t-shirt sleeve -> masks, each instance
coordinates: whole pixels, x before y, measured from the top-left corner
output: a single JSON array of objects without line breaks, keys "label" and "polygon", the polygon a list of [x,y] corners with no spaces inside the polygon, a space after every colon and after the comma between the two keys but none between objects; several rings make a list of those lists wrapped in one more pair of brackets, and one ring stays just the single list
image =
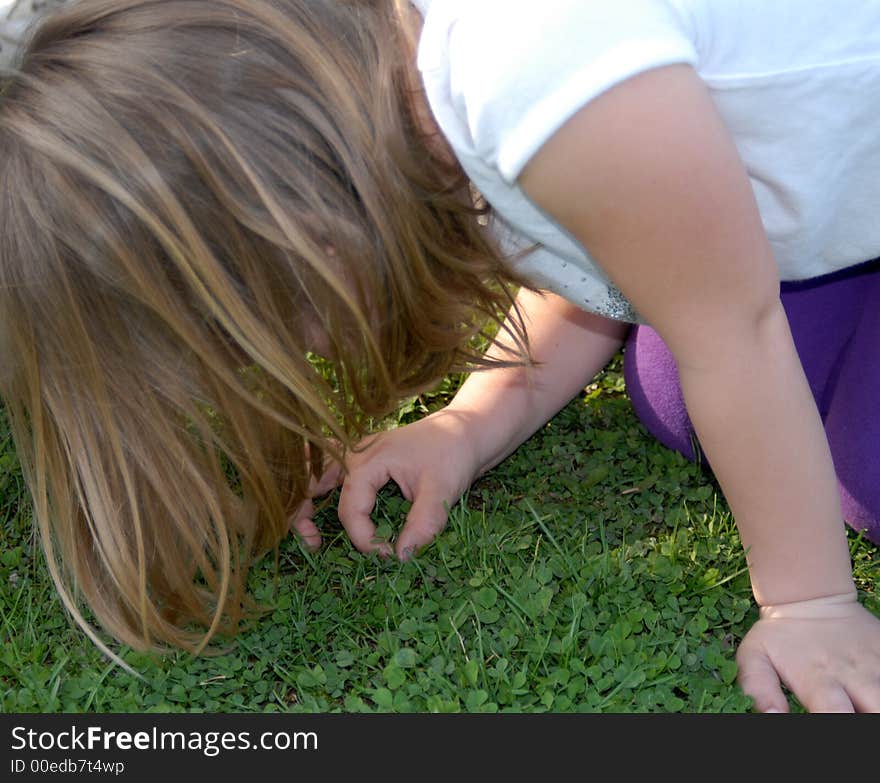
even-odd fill
[{"label": "t-shirt sleeve", "polygon": [[449,33],[450,97],[470,136],[476,154],[512,184],[533,155],[578,110],[607,89],[643,71],[675,63],[697,63],[694,36],[672,0],[483,0],[469,3]]}]

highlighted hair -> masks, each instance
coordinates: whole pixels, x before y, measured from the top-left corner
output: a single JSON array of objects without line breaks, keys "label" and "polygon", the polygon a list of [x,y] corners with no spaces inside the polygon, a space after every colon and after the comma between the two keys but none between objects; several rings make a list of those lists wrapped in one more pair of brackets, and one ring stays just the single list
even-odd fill
[{"label": "highlighted hair", "polygon": [[[472,204],[465,179],[417,128],[406,60],[413,52],[394,0],[81,0],[47,17],[34,33],[19,68],[4,79],[0,107],[0,385],[29,486],[49,568],[68,609],[95,642],[108,651],[81,611],[83,600],[106,632],[134,648],[204,650],[215,634],[233,635],[259,610],[245,591],[253,559],[277,546],[331,443],[349,447],[363,432],[364,416],[386,413],[400,398],[429,386],[450,371],[481,366],[472,339],[507,313],[514,284]],[[332,387],[307,359],[316,335],[326,338],[339,383]]]}]

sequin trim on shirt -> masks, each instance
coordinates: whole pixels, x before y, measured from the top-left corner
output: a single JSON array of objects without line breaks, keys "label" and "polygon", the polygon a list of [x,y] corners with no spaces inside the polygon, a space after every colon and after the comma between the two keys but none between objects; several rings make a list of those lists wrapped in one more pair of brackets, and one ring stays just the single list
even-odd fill
[{"label": "sequin trim on shirt", "polygon": [[604,302],[595,307],[595,312],[600,315],[616,320],[624,321],[632,323],[639,323],[641,319],[627,298],[615,286],[608,284],[607,296]]}]

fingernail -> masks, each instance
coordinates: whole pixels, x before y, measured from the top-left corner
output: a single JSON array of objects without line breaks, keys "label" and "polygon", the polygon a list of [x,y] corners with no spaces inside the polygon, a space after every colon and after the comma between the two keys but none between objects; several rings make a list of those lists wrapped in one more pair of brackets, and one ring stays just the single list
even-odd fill
[{"label": "fingernail", "polygon": [[765,714],[774,713],[781,714],[781,710],[779,710],[775,708],[770,708],[766,710],[765,709]]},{"label": "fingernail", "polygon": [[414,553],[414,546],[409,546],[405,547],[401,550],[401,560],[405,561],[411,559]]}]

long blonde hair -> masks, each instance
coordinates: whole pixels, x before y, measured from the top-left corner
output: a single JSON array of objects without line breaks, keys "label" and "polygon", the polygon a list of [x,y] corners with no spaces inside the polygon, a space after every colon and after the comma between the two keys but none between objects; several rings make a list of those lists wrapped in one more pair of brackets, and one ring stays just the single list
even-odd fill
[{"label": "long blonde hair", "polygon": [[[401,397],[425,388],[450,371],[481,365],[471,339],[508,310],[515,281],[507,272],[468,195],[467,181],[417,128],[405,58],[412,55],[395,0],[81,0],[49,16],[35,31],[18,69],[5,77],[0,98],[0,385],[29,485],[48,565],[67,608],[95,642],[108,650],[81,610],[83,600],[104,630],[134,648],[203,650],[215,634],[233,635],[256,610],[244,587],[252,559],[277,546],[331,442],[352,445],[364,430],[364,416],[386,413]],[[338,382],[330,384],[309,360],[310,335],[326,335]]]}]

